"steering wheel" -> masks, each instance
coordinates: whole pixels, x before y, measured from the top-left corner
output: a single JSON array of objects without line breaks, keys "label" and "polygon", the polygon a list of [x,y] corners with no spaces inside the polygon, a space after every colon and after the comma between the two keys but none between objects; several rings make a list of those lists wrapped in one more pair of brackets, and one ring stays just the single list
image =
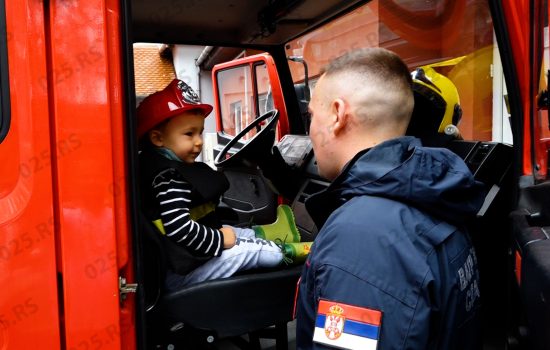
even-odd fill
[{"label": "steering wheel", "polygon": [[[216,167],[227,167],[239,164],[244,160],[249,160],[254,161],[267,154],[271,149],[275,141],[275,130],[279,115],[278,110],[274,109],[260,116],[254,120],[229,141],[216,157],[214,162]],[[250,131],[260,126],[266,120],[268,120],[266,126],[255,134],[246,144],[236,151],[232,155],[227,152]]]}]

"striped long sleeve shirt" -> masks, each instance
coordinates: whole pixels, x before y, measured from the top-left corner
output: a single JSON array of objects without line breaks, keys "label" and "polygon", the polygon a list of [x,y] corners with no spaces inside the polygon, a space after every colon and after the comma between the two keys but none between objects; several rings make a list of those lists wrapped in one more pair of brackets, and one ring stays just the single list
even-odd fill
[{"label": "striped long sleeve shirt", "polygon": [[160,209],[161,217],[166,235],[175,242],[200,256],[220,256],[223,250],[223,235],[221,231],[217,229],[210,228],[195,221],[190,216],[191,195],[192,185],[185,181],[176,169],[167,169],[158,174],[154,179],[152,184],[153,194],[158,201]]}]

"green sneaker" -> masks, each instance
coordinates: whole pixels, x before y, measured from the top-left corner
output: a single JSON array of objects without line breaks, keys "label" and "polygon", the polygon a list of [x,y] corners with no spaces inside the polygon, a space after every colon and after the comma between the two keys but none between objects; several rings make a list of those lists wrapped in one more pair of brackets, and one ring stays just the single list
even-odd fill
[{"label": "green sneaker", "polygon": [[279,205],[277,208],[277,219],[273,224],[252,226],[252,229],[256,232],[256,237],[272,241],[280,240],[280,241],[289,243],[300,242],[301,237],[295,223],[295,219],[291,208],[287,205]]},{"label": "green sneaker", "polygon": [[299,243],[286,243],[282,244],[281,248],[284,255],[283,262],[288,265],[295,265],[300,264],[305,262],[310,251],[312,246],[313,242],[301,242]]}]

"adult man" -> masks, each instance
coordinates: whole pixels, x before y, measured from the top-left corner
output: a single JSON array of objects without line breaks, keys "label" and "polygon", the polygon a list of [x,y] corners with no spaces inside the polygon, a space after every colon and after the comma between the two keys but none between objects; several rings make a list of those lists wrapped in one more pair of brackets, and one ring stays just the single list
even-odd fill
[{"label": "adult man", "polygon": [[477,212],[483,201],[482,185],[475,180],[462,160],[445,149],[421,147],[419,139],[404,136],[414,104],[409,71],[399,57],[384,49],[375,48],[355,51],[337,59],[328,66],[317,83],[310,105],[311,121],[310,134],[320,174],[333,181],[328,189],[310,198],[306,205],[320,230],[302,274],[297,302],[297,349],[316,349],[336,347],[348,349],[477,349],[479,341],[479,286],[476,257],[462,223]]}]

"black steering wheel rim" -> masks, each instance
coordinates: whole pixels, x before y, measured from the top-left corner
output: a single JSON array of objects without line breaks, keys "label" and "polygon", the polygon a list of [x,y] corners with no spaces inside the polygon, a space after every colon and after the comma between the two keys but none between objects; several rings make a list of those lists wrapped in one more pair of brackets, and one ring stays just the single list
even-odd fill
[{"label": "black steering wheel rim", "polygon": [[[227,167],[239,163],[242,159],[246,159],[248,154],[252,153],[259,143],[269,144],[270,148],[275,143],[275,129],[278,120],[279,114],[278,110],[275,109],[267,112],[255,119],[230,140],[218,154],[214,161],[215,167]],[[244,145],[231,156],[227,157],[229,151],[238,142],[250,131],[255,128],[261,123],[268,119],[270,119],[265,127],[259,131]]]}]

